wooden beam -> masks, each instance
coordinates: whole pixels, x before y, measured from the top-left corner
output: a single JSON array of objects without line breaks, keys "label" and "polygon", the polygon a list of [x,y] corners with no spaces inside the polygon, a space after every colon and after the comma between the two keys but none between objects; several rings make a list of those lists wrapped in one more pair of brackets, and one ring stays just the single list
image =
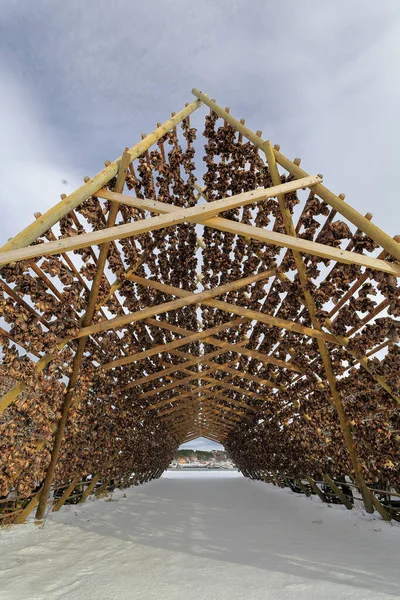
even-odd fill
[{"label": "wooden beam", "polygon": [[[238,358],[237,360],[222,364],[207,360],[202,361],[204,365],[212,368],[217,367],[217,370],[229,373],[237,377],[244,378],[257,383],[261,385],[277,389],[281,389],[285,390],[285,387],[275,382],[260,378],[235,369],[230,369],[228,365],[238,363]],[[166,322],[153,319],[147,319],[145,323],[155,326],[161,327],[167,330],[169,330],[184,336],[191,335],[190,331],[172,324]],[[188,360],[190,360],[192,356],[186,352],[170,352]],[[182,363],[177,370],[182,371],[186,370],[187,363]],[[248,341],[248,337],[244,341],[236,343],[236,345],[245,345]],[[203,355],[204,357],[209,355]]]},{"label": "wooden beam", "polygon": [[[266,386],[270,388],[279,389],[284,389],[284,387],[274,382],[267,380],[261,378],[228,366],[226,364],[220,365],[218,370],[228,373],[235,377],[245,379],[260,384],[258,385]],[[203,363],[207,366],[218,364],[210,361],[206,361]]]},{"label": "wooden beam", "polygon": [[73,491],[76,485],[80,480],[79,476],[74,477],[71,482],[65,490],[61,497],[53,504],[52,511],[54,512],[59,511]]},{"label": "wooden beam", "polygon": [[80,498],[78,503],[84,503],[94,489],[101,476],[100,474],[96,474],[92,479]]},{"label": "wooden beam", "polygon": [[[375,270],[386,272],[396,277],[400,277],[400,266],[394,263],[390,263],[384,260],[357,253],[312,241],[296,238],[274,231],[218,217],[202,221],[198,220],[201,225],[242,236],[246,239],[254,240],[264,243],[273,244],[284,248],[297,250],[302,253],[324,258],[345,264],[354,264]],[[137,198],[125,195],[118,195],[108,191],[101,190],[97,196],[107,199],[112,199],[127,205],[161,214],[173,214],[178,208],[166,203]]]},{"label": "wooden beam", "polygon": [[[210,300],[214,297],[239,289],[257,281],[271,277],[271,271],[265,271],[265,272],[238,280],[212,289],[194,293],[186,291],[151,280],[141,278],[134,275],[129,276],[129,280],[157,289],[163,290],[167,293],[171,293],[171,290],[175,290],[174,295],[178,296],[178,299],[110,319],[88,327],[84,327],[77,332],[75,338],[83,337],[118,327],[122,327],[128,324],[147,319],[156,315],[175,310],[190,305],[202,303],[220,308],[220,305],[224,305],[224,310],[233,311],[237,312],[235,306],[227,303],[222,303],[216,300]],[[295,323],[281,319],[276,320],[274,317],[269,317],[269,322],[283,327],[285,323],[289,329],[295,330],[299,333],[312,332],[312,328],[305,328]],[[247,313],[239,315],[251,319],[255,318],[253,314],[258,315],[260,320],[262,319],[262,314],[255,311],[251,311],[244,309],[239,312]],[[329,340],[334,340],[335,337],[325,333]]]},{"label": "wooden beam", "polygon": [[235,392],[239,394],[245,395],[251,397],[260,402],[260,401],[264,402],[265,401],[260,395],[242,388],[228,383],[224,380],[220,380],[207,376],[202,376],[201,374],[200,379],[213,383],[215,387],[221,387]]},{"label": "wooden beam", "polygon": [[[208,396],[207,402],[218,400],[222,401],[224,403],[223,405],[215,402],[216,405],[221,406],[221,408],[226,408],[230,412],[241,414],[245,414],[239,411],[232,407],[237,407],[245,409],[248,412],[256,412],[259,410],[258,408],[243,402],[238,401],[231,398],[230,397],[212,390]],[[204,405],[206,402],[203,402],[203,397],[201,397],[200,400]],[[246,415],[246,418],[250,418],[247,414]]]},{"label": "wooden beam", "polygon": [[235,421],[224,420],[221,415],[218,411],[214,412],[210,410],[204,412],[203,418],[206,423],[208,422],[216,425],[219,429],[224,431],[227,433],[231,433],[231,431],[237,427],[237,422]]},{"label": "wooden beam", "polygon": [[231,328],[237,327],[247,322],[242,317],[203,331],[192,333],[189,336],[174,340],[168,343],[161,344],[142,352],[129,355],[109,362],[102,365],[102,368],[106,371],[112,368],[128,364],[139,361],[157,354],[168,352],[173,349],[189,344],[193,342],[202,340],[216,334]]},{"label": "wooden beam", "polygon": [[[251,279],[256,276],[244,278],[213,289],[198,293],[194,293],[184,290],[152,280],[133,275],[128,278],[129,280],[144,286],[148,286],[168,294],[179,296],[181,300],[175,300],[166,304],[169,304],[186,301],[190,304],[203,304],[217,308],[226,312],[232,312],[250,320],[256,320],[264,323],[272,327],[277,327],[318,339],[322,339],[332,343],[342,345],[341,337],[328,334],[301,325],[295,322],[271,316],[260,312],[217,300],[209,300],[209,298],[214,297],[235,289],[239,289],[245,287],[244,282]],[[269,357],[278,366],[282,366],[287,367],[288,363]],[[273,275],[267,270],[269,277]],[[157,306],[162,308],[165,304]],[[153,310],[159,310],[155,306]],[[161,312],[166,312],[163,308]],[[229,290],[225,289],[229,286]]]},{"label": "wooden beam", "polygon": [[[152,412],[152,411],[167,405],[175,402],[179,402],[186,398],[191,398],[194,400],[204,398],[209,396],[214,392],[208,391],[202,396],[194,394],[196,393],[192,390],[189,391],[184,393],[180,393],[168,399],[162,400],[158,402],[147,407],[146,412]],[[206,386],[202,388],[198,388],[198,392],[205,389]]]},{"label": "wooden beam", "polygon": [[[221,404],[215,401],[215,398],[219,399],[220,397],[217,395],[213,394],[206,400],[202,402],[202,409],[206,411],[210,409],[214,410],[223,414],[225,418],[230,419],[242,421],[243,419],[248,420],[252,420],[248,413],[243,412],[237,409],[225,404]],[[223,395],[222,397],[223,402],[229,403],[229,399],[227,400]]]},{"label": "wooden beam", "polygon": [[[188,367],[203,363],[209,358],[211,358],[227,353],[217,349],[216,351],[196,357],[192,358],[181,365],[172,365],[166,369],[159,371],[150,375],[136,379],[123,388],[124,391],[154,380],[157,379],[168,379],[167,375],[180,371],[183,366]],[[239,359],[235,359],[227,363],[228,365],[237,363]],[[216,365],[219,363],[212,363],[212,368],[216,370]],[[187,356],[191,356],[189,353]]]},{"label": "wooden beam", "polygon": [[[171,373],[179,371],[182,366],[188,367],[203,363],[207,360],[222,355],[226,353],[226,351],[217,350],[210,353],[208,353],[199,357],[195,357],[181,364],[171,365],[171,367],[156,372],[150,375],[145,376],[134,381],[125,386],[122,390],[127,390],[160,378],[164,378]],[[238,359],[230,362],[234,363],[238,362]],[[215,366],[213,362],[213,367]]]},{"label": "wooden beam", "polygon": [[[373,512],[370,495],[365,482],[362,469],[353,437],[349,420],[345,411],[340,394],[337,389],[337,383],[329,351],[325,340],[318,338],[317,342],[326,377],[329,384],[333,404],[337,412],[345,443],[350,457],[357,481],[362,494],[365,507],[368,512]],[[304,298],[304,302],[313,326],[317,330],[323,331],[317,315],[317,310],[312,296],[310,292],[310,283],[308,279],[306,268],[301,254],[297,250],[293,250],[293,256]],[[296,232],[290,212],[286,204],[285,195],[278,195],[278,201],[283,222],[287,234],[295,238]],[[281,180],[274,153],[270,143],[266,142],[265,147],[265,152],[272,181],[273,183]]]},{"label": "wooden beam", "polygon": [[[168,384],[153,389],[145,393],[140,394],[140,400],[142,400],[155,395],[156,394],[163,393],[176,387],[184,385],[194,380],[199,378],[200,373],[194,373],[187,377],[181,379],[177,379]],[[205,372],[210,374],[210,371],[214,371],[214,369],[211,369]]]},{"label": "wooden beam", "polygon": [[165,416],[171,413],[175,413],[180,412],[183,410],[187,411],[187,414],[191,414],[193,415],[197,414],[198,410],[198,406],[196,406],[197,403],[189,401],[184,401],[186,402],[179,403],[162,412],[156,414],[157,418],[161,419]]},{"label": "wooden beam", "polygon": [[[288,193],[304,187],[312,186],[322,180],[317,176],[310,176],[301,180],[296,180],[270,188],[261,188],[212,202],[208,204],[200,204],[193,207],[178,209],[170,214],[148,218],[105,229],[99,230],[33,246],[24,247],[0,252],[0,266],[20,261],[39,257],[52,255],[106,243],[113,240],[136,236],[151,231],[163,229],[186,222],[201,222],[227,210],[258,203],[275,196],[279,193]],[[33,224],[41,223],[45,214]],[[119,197],[115,195],[114,202]]]},{"label": "wooden beam", "polygon": [[[24,247],[32,243],[72,210],[78,206],[89,197],[95,194],[98,190],[104,186],[117,174],[120,164],[120,158],[110,164],[98,174],[46,212],[38,219],[2,246],[1,250],[2,252]],[[140,156],[169,131],[202,105],[201,101],[198,100],[188,105],[183,109],[130,149],[128,151],[130,163]]]},{"label": "wooden beam", "polygon": [[[400,260],[400,245],[388,235],[340,198],[334,194],[321,183],[319,183],[313,187],[313,192],[362,231],[369,237],[375,241],[399,262]],[[251,141],[254,145],[264,151],[266,151],[266,142],[242,124],[205,95],[195,88],[191,91],[197,98],[202,100],[208,107],[231,125],[245,137]],[[275,160],[292,175],[297,178],[303,178],[308,174],[300,166],[291,161],[274,148]]]},{"label": "wooden beam", "polygon": [[327,502],[327,499],[323,493],[317,485],[315,481],[313,480],[311,476],[307,475],[306,474],[306,478],[308,482],[316,494],[318,495],[322,502]]},{"label": "wooden beam", "polygon": [[343,493],[336,484],[330,476],[324,473],[323,477],[324,479],[332,490],[338,497],[349,511],[353,509],[353,505]]},{"label": "wooden beam", "polygon": [[[88,337],[84,336],[78,342],[78,346],[73,361],[71,374],[69,378],[68,385],[61,409],[61,414],[54,437],[50,460],[46,473],[36,514],[36,518],[39,520],[43,519],[50,490],[52,484],[70,409],[73,403],[75,394],[75,387],[78,381],[82,362]],[[109,243],[106,243],[101,246],[99,255],[97,260],[96,271],[89,295],[88,303],[82,321],[83,327],[89,326],[92,321],[96,311],[96,304],[98,295],[102,281],[109,250]],[[126,152],[124,152],[119,162],[117,179],[115,187],[118,192],[124,191],[123,190],[130,160],[130,155]],[[106,225],[106,229],[114,225],[120,207],[114,203],[110,207]]]},{"label": "wooden beam", "polygon": [[226,437],[231,434],[232,430],[230,426],[227,426],[218,419],[218,420],[212,415],[207,416],[205,415],[199,420],[200,426],[203,430],[206,429],[214,433],[218,432],[222,434],[223,433]]},{"label": "wooden beam", "polygon": [[13,522],[16,524],[20,524],[24,523],[33,510],[35,509],[39,502],[42,494],[42,487],[31,499],[24,509],[17,515]]}]

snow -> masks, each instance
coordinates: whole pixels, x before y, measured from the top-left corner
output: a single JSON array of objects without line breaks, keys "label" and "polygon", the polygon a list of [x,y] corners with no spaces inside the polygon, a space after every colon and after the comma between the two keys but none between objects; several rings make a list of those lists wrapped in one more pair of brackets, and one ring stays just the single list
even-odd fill
[{"label": "snow", "polygon": [[91,500],[78,507],[68,506],[53,514],[40,527],[32,522],[0,531],[0,600],[115,600],[161,598],[165,600],[279,600],[283,599],[308,600],[378,600],[400,598],[400,581],[398,565],[400,528],[359,511],[347,511],[341,507],[322,504],[317,498],[306,498],[264,483],[247,480],[236,472],[208,472],[168,471],[161,479],[142,486],[113,493],[113,501]]}]

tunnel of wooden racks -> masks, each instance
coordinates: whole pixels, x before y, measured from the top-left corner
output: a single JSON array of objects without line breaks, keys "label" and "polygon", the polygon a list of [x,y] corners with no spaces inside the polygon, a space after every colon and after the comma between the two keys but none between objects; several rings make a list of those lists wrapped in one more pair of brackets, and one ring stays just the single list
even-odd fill
[{"label": "tunnel of wooden racks", "polygon": [[304,172],[299,159],[290,160],[259,131],[255,133],[204,94],[194,89],[195,99],[111,163],[44,214],[36,213],[34,221],[0,248],[2,365],[1,370],[0,428],[1,432],[0,518],[21,523],[37,505],[37,518],[43,518],[47,505],[56,509],[80,487],[80,501],[93,492],[150,480],[165,471],[179,445],[200,436],[222,443],[240,470],[248,477],[279,483],[307,480],[315,491],[315,481],[346,481],[353,482],[368,511],[390,518],[392,511],[381,503],[372,489],[399,491],[399,386],[400,244],[373,223],[372,214],[360,215],[344,197],[327,190],[320,175]]}]

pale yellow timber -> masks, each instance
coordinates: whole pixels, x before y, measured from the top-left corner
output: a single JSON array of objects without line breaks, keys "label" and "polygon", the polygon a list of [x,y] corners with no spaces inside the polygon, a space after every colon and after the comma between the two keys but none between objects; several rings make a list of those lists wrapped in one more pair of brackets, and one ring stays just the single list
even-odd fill
[{"label": "pale yellow timber", "polygon": [[[246,205],[255,204],[281,193],[288,193],[304,187],[312,186],[322,180],[317,176],[310,176],[301,180],[297,180],[269,188],[262,188],[222,199],[208,204],[200,204],[193,207],[177,210],[169,214],[140,220],[125,224],[57,240],[37,245],[0,252],[0,266],[23,260],[46,256],[106,243],[116,239],[122,239],[165,228],[187,222],[200,222],[215,216],[221,212]],[[33,224],[39,223],[40,219]]]}]

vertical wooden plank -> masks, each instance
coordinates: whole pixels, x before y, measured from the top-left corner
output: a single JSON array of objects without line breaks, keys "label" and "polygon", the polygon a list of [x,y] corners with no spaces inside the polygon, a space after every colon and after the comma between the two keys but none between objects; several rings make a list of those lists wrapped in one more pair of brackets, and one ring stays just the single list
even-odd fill
[{"label": "vertical wooden plank", "polygon": [[[73,361],[72,372],[68,385],[68,389],[63,403],[61,417],[58,423],[53,445],[50,462],[47,471],[36,515],[39,520],[43,518],[48,497],[52,483],[70,409],[75,393],[75,387],[78,381],[80,369],[88,337],[79,338],[78,348]],[[98,294],[102,280],[109,249],[109,243],[105,243],[101,247],[97,263],[97,268],[90,292],[88,303],[85,314],[82,321],[82,326],[87,326],[91,323],[96,310],[96,305]],[[119,192],[123,191],[126,177],[130,161],[130,154],[125,151],[121,157],[115,190]],[[110,209],[106,227],[112,227],[114,223],[119,210],[117,203],[112,203]]]},{"label": "vertical wooden plank", "polygon": [[328,484],[329,486],[332,490],[339,498],[349,511],[353,509],[353,505],[343,493],[330,476],[324,473],[323,477]]},{"label": "vertical wooden plank", "polygon": [[101,474],[96,474],[91,481],[83,493],[78,503],[84,503],[91,493],[99,480],[101,476]]},{"label": "vertical wooden plank", "polygon": [[59,511],[73,491],[77,483],[79,482],[80,478],[81,477],[77,476],[71,482],[62,495],[55,503],[53,506],[52,511],[55,512]]}]

